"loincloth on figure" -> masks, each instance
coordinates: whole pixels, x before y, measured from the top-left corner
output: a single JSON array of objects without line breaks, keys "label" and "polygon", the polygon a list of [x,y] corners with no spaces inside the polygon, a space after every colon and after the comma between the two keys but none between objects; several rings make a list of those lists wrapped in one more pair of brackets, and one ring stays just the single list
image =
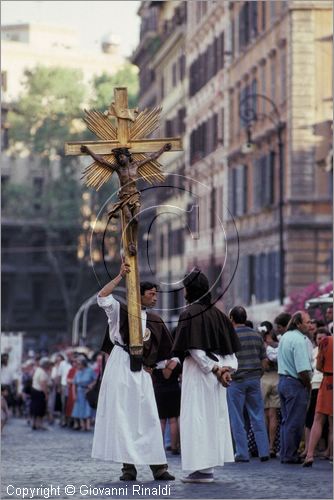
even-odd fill
[{"label": "loincloth on figure", "polygon": [[122,195],[120,201],[112,205],[112,209],[108,212],[108,216],[111,217],[115,216],[116,213],[124,208],[126,205],[132,210],[136,207],[140,207],[140,193],[141,192],[137,191],[136,192]]}]

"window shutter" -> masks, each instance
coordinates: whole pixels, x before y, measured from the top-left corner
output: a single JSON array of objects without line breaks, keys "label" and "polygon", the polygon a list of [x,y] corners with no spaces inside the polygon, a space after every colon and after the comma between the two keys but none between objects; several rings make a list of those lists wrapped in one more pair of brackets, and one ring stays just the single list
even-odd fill
[{"label": "window shutter", "polygon": [[280,252],[278,251],[273,254],[274,256],[274,271],[273,275],[274,279],[274,287],[275,299],[279,298],[280,294],[281,275],[280,262]]},{"label": "window shutter", "polygon": [[243,257],[243,267],[242,286],[242,299],[244,304],[247,305],[250,303],[250,268],[249,264],[250,260],[249,257],[251,256],[247,255]]},{"label": "window shutter", "polygon": [[274,183],[275,177],[275,163],[276,155],[275,151],[271,151],[269,157],[270,157],[269,166],[269,180],[270,186],[269,197],[269,201],[270,205],[274,205],[275,191],[275,181]]},{"label": "window shutter", "polygon": [[220,57],[218,61],[219,61],[219,69],[223,68],[225,63],[225,36],[223,31],[220,36]]},{"label": "window shutter", "polygon": [[255,277],[255,292],[256,302],[261,302],[261,273],[260,269],[261,263],[260,255],[256,255],[255,257],[254,255],[255,262],[254,271]]},{"label": "window shutter", "polygon": [[251,2],[250,3],[250,17],[251,33],[251,37],[256,37],[258,33],[258,3],[257,1],[253,1]]},{"label": "window shutter", "polygon": [[261,159],[256,159],[253,163],[253,206],[255,211],[259,210],[261,206],[261,193],[263,186],[261,183],[261,174],[260,176],[261,168]]}]

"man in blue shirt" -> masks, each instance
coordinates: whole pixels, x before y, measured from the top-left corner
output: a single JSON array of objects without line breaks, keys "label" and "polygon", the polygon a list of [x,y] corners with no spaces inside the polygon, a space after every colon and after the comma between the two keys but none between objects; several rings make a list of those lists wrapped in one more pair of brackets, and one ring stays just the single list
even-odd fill
[{"label": "man in blue shirt", "polygon": [[281,404],[281,412],[282,418],[280,432],[280,453],[281,463],[294,464],[298,464],[302,461],[298,455],[298,450],[303,431],[309,397],[310,385],[312,370],[308,345],[308,340],[307,336],[311,322],[308,313],[299,311],[293,315],[289,324],[287,331],[280,341],[278,352],[278,372],[280,378],[278,388]]}]

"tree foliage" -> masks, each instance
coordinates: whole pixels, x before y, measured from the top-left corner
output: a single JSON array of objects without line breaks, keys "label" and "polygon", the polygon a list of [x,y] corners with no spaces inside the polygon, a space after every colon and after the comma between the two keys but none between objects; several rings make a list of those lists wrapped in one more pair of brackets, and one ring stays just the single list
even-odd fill
[{"label": "tree foliage", "polygon": [[63,156],[64,142],[70,139],[74,140],[79,136],[73,126],[73,122],[80,116],[84,100],[87,94],[87,90],[83,80],[82,72],[78,70],[59,67],[48,68],[38,65],[35,69],[26,71],[24,91],[15,107],[15,111],[9,114],[9,121],[11,125],[11,143],[20,143],[32,153],[48,158],[54,154]]},{"label": "tree foliage", "polygon": [[138,104],[138,94],[139,88],[138,75],[138,71],[136,67],[129,63],[126,63],[120,70],[113,75],[105,73],[99,76],[95,77],[94,81],[95,93],[95,97],[92,103],[92,106],[99,110],[103,111],[107,109],[113,99],[113,88],[119,86],[124,86],[128,88],[128,96],[129,108],[135,108]]}]

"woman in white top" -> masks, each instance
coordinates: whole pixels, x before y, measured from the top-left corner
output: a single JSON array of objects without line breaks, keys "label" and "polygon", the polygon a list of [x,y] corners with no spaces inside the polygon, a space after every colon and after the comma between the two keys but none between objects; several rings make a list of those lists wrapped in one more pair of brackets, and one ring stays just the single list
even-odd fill
[{"label": "woman in white top", "polygon": [[46,413],[47,406],[48,388],[48,382],[49,376],[47,370],[51,364],[47,358],[41,358],[39,365],[35,370],[32,381],[31,402],[32,428],[33,430],[44,429],[43,424],[43,419]]}]

